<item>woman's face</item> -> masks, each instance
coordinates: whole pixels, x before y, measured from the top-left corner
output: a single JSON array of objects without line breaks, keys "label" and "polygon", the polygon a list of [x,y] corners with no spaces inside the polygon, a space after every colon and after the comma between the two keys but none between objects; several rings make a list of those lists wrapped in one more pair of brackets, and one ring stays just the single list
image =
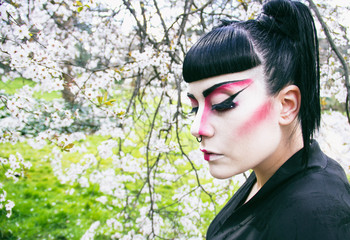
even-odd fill
[{"label": "woman's face", "polygon": [[278,157],[278,148],[281,141],[281,130],[278,121],[278,102],[273,96],[269,96],[267,92],[265,79],[263,68],[261,66],[245,71],[217,76],[194,82],[189,84],[188,96],[190,99],[195,117],[191,129],[191,133],[196,137],[202,136],[202,140],[200,148],[204,155],[204,159],[209,162],[210,171],[212,175],[217,178],[228,178],[251,169],[270,167],[265,162],[272,162],[269,159]]}]

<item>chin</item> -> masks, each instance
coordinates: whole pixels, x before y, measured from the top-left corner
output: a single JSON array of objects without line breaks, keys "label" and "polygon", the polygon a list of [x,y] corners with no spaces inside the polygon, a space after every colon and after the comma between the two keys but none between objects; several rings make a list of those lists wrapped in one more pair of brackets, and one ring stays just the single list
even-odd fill
[{"label": "chin", "polygon": [[237,172],[229,172],[226,167],[226,169],[222,169],[214,167],[210,167],[210,173],[214,178],[219,179],[227,179],[232,177],[238,174],[239,174],[239,172],[235,173]]}]

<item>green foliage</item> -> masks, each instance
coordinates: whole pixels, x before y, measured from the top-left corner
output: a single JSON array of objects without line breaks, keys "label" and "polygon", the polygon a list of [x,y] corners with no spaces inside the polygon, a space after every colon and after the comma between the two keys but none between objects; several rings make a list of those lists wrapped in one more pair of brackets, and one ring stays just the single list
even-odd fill
[{"label": "green foliage", "polygon": [[[52,146],[47,146],[39,150],[32,149],[25,141],[14,145],[10,144],[1,144],[0,157],[6,158],[20,149],[25,160],[29,160],[33,165],[17,183],[5,178],[4,169],[0,170],[0,179],[8,193],[8,199],[16,200],[12,217],[7,219],[5,210],[1,210],[0,221],[0,239],[79,239],[94,221],[104,222],[108,219],[114,217],[121,209],[111,205],[107,208],[95,199],[101,196],[98,185],[91,185],[87,188],[82,188],[76,183],[70,186],[59,182],[53,171],[49,160],[43,156],[50,156]],[[179,173],[185,176],[176,183],[169,185],[158,185],[154,191],[165,196],[172,196],[177,188],[189,182],[191,188],[197,185],[189,171],[190,166],[185,166],[179,169]],[[181,202],[175,202],[170,198],[164,198],[158,205],[160,214],[166,218],[177,217],[181,212],[177,209],[181,206]],[[142,196],[136,201],[132,201],[126,206],[130,211],[130,219],[136,219],[139,215],[139,211],[135,210],[144,207],[147,194]],[[89,136],[86,142],[90,142],[86,152],[93,153],[101,142],[108,139],[108,137],[96,136]],[[63,169],[68,167],[82,157],[77,153],[63,152]],[[207,210],[202,216],[202,231],[204,235],[210,221],[215,215],[214,211]],[[124,185],[132,192],[136,194],[145,186],[141,180],[136,182]],[[100,160],[99,168],[106,169],[112,166],[111,159]],[[95,239],[107,239],[108,233],[99,233]],[[129,147],[124,151],[133,152],[136,157],[141,157],[139,151],[134,151]],[[201,193],[202,202],[210,202],[208,195]],[[138,230],[134,227],[124,229],[126,235],[130,229]],[[115,170],[121,174],[129,174],[117,169]],[[190,146],[190,140],[185,145]],[[209,180],[201,182],[204,185]],[[179,157],[175,154],[172,158]]]},{"label": "green foliage", "polygon": [[[99,194],[94,190],[94,185],[86,189],[81,189],[70,195],[66,193],[66,187],[60,183],[54,175],[50,163],[41,157],[51,152],[48,147],[41,150],[36,150],[24,143],[19,143],[15,145],[3,144],[1,147],[0,157],[7,157],[18,148],[22,149],[24,158],[31,161],[34,167],[25,173],[25,177],[16,183],[5,178],[3,172],[0,175],[0,181],[3,182],[8,192],[9,199],[16,199],[16,205],[13,211],[13,216],[8,219],[5,217],[6,213],[2,209],[0,220],[0,233],[1,239],[79,239],[83,234],[88,226],[96,219],[104,220],[113,214],[107,210],[97,206],[100,204],[93,199]],[[72,186],[72,189],[79,189],[79,186]]]},{"label": "green foliage", "polygon": [[[97,220],[105,221],[116,213],[100,206],[102,205],[94,199],[100,196],[96,185],[92,185],[87,188],[82,188],[75,184],[69,188],[65,185],[60,183],[52,171],[52,167],[47,159],[43,159],[43,156],[50,155],[51,150],[49,146],[39,150],[32,149],[27,143],[17,143],[16,145],[6,144],[1,144],[0,157],[7,157],[11,154],[15,153],[18,148],[22,150],[24,159],[30,160],[33,165],[31,169],[26,172],[24,177],[16,183],[4,177],[4,169],[0,170],[0,180],[4,185],[8,193],[9,199],[16,199],[16,205],[13,211],[13,215],[8,219],[4,210],[1,210],[0,221],[0,239],[79,239],[84,233],[91,223]],[[71,156],[66,152],[65,165],[67,166],[76,160],[76,153]],[[97,137],[91,137],[91,143],[101,142],[105,138]]]},{"label": "green foliage", "polygon": [[[6,94],[14,94],[18,92],[18,90],[27,85],[30,87],[35,87],[36,83],[30,80],[23,78],[15,78],[15,79],[7,81],[7,82],[0,81],[0,89],[4,89]],[[48,101],[53,101],[51,100],[61,98],[61,92],[55,91],[49,93],[47,92],[43,93],[39,92],[35,92],[33,97],[37,98],[35,99],[40,99]]]}]

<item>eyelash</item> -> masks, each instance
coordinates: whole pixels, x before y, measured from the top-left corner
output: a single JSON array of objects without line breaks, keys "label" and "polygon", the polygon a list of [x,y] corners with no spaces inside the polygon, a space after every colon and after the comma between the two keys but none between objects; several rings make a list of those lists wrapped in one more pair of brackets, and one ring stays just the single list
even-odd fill
[{"label": "eyelash", "polygon": [[198,110],[198,107],[193,107],[190,112],[189,114],[196,114]]},{"label": "eyelash", "polygon": [[[230,109],[234,109],[237,105],[236,103],[232,102],[232,101],[231,97],[218,104],[213,105],[211,109],[215,111],[222,112],[223,112]],[[190,112],[189,114],[196,114],[198,110],[198,107],[193,107]]]},{"label": "eyelash", "polygon": [[237,105],[233,100],[237,97],[237,95],[241,93],[245,88],[232,95],[228,98],[222,102],[218,104],[216,104],[212,106],[212,110],[218,111],[219,112],[223,112],[230,109],[234,109]]},{"label": "eyelash", "polygon": [[228,99],[223,102],[218,104],[213,105],[211,109],[219,112],[222,112],[227,110],[232,109],[236,107],[236,103],[232,102],[232,99],[231,101],[227,101],[231,99]]}]

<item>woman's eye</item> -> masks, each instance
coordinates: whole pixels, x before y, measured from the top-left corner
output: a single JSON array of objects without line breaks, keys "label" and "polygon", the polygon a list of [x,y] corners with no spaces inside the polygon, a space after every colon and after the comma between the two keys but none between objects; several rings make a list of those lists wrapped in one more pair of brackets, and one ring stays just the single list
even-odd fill
[{"label": "woman's eye", "polygon": [[190,112],[189,114],[196,114],[198,110],[198,107],[193,107]]},{"label": "woman's eye", "polygon": [[210,109],[221,112],[231,109],[235,108],[238,105],[233,101],[243,90],[247,89],[245,88],[232,95],[228,98],[222,102],[217,104],[212,105],[212,108]]},{"label": "woman's eye", "polygon": [[221,112],[231,109],[232,109],[236,107],[236,103],[233,103],[235,102],[225,100],[224,102],[218,104],[212,105],[212,110],[218,111]]}]

